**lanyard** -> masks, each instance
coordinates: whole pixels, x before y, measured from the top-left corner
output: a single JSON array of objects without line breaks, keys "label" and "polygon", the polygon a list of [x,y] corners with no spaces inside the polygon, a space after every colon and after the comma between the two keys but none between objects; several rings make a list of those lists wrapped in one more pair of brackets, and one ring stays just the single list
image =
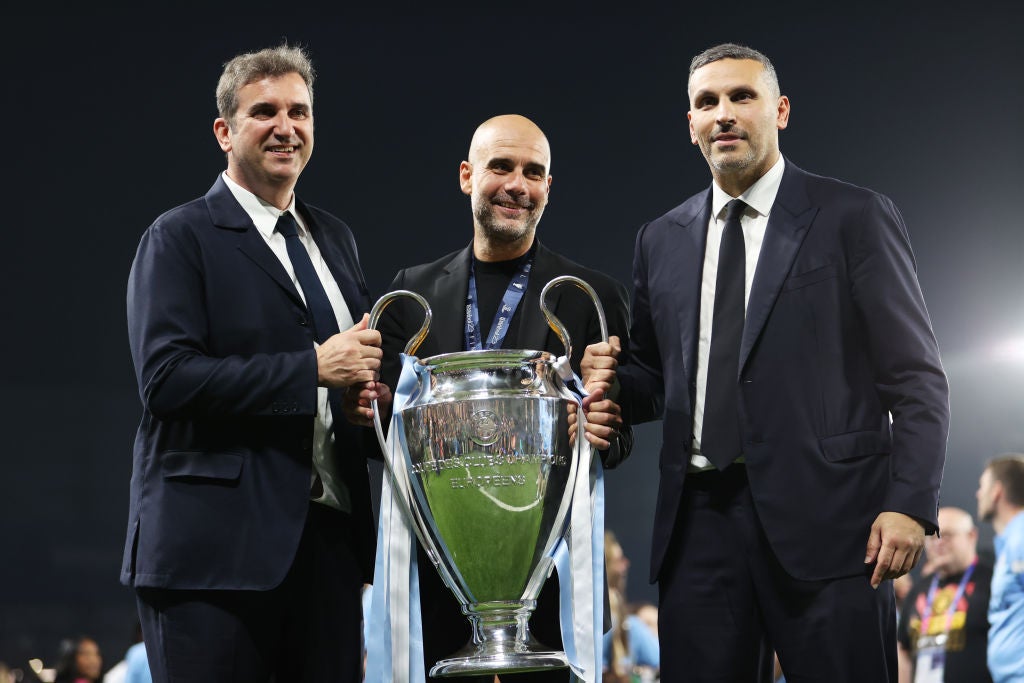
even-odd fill
[{"label": "lanyard", "polygon": [[[977,564],[977,557],[963,574],[946,616],[946,620],[943,632],[948,633],[951,627],[952,618],[956,611],[957,606],[965,591],[970,578]],[[928,594],[926,607],[921,622],[921,635],[929,633],[930,620],[932,616],[933,603],[937,592],[939,579],[937,572],[932,581]]]},{"label": "lanyard", "polygon": [[471,257],[469,280],[466,308],[465,333],[465,350],[475,350],[500,348],[507,332],[509,323],[521,300],[526,289],[534,255],[534,248],[530,252],[517,273],[510,281],[494,319],[486,343],[486,348],[481,344],[479,315],[474,264],[475,258]]}]

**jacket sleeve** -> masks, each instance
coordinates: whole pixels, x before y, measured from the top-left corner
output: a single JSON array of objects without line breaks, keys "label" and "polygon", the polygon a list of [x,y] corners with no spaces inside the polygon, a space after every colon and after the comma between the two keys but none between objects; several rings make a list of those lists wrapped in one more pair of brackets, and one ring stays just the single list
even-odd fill
[{"label": "jacket sleeve", "polygon": [[127,318],[130,344],[141,397],[148,412],[162,419],[290,414],[315,415],[317,368],[315,348],[239,354],[216,354],[212,349],[211,328],[216,322],[207,307],[207,277],[203,247],[185,222],[160,219],[144,233],[130,272],[127,293]]}]

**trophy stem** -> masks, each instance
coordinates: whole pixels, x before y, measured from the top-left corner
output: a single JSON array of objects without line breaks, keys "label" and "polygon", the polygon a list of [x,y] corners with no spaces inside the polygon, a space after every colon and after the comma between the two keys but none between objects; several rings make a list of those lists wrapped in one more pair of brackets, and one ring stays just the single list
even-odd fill
[{"label": "trophy stem", "polygon": [[472,624],[473,641],[450,658],[437,662],[430,672],[431,676],[466,676],[484,673],[513,673],[566,668],[568,663],[564,652],[547,647],[534,639],[529,631],[528,620],[536,604],[535,600],[476,603],[464,605],[463,610]]}]

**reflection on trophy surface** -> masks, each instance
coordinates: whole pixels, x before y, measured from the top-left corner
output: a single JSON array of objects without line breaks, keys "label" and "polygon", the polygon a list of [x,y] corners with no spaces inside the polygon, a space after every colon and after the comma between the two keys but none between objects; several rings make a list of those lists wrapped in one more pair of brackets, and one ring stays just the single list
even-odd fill
[{"label": "reflection on trophy surface", "polygon": [[[577,400],[561,380],[554,355],[543,351],[492,349],[445,354],[418,360],[417,384],[405,405],[397,409],[393,429],[398,428],[401,453],[387,467],[389,478],[413,529],[472,624],[473,640],[464,649],[439,662],[429,671],[431,676],[452,676],[562,668],[568,665],[566,654],[539,643],[530,636],[528,621],[542,587],[553,566],[552,554],[568,522],[576,476],[589,477],[589,470],[579,468],[586,439],[570,439],[569,416]],[[417,294],[403,290],[383,296],[371,314],[371,329],[384,307],[398,296],[412,296],[427,312],[421,332],[405,349],[411,355],[426,335],[430,320],[429,304]],[[603,311],[589,285],[569,275],[549,281],[548,286],[570,280],[592,295],[604,328]],[[566,328],[546,310],[542,294],[541,307],[571,354]],[[378,418],[378,436],[384,440]]]},{"label": "reflection on trophy surface", "polygon": [[547,353],[527,351],[485,351],[441,355],[421,361],[430,369],[429,386],[401,414],[413,504],[445,577],[473,624],[475,643],[454,658],[438,664],[434,673],[457,672],[474,657],[505,658],[503,665],[520,670],[566,665],[563,653],[547,649],[529,638],[527,620],[551,566],[550,551],[563,531],[568,505],[567,486],[574,472],[568,433],[568,404],[572,401],[552,371],[553,357]]}]

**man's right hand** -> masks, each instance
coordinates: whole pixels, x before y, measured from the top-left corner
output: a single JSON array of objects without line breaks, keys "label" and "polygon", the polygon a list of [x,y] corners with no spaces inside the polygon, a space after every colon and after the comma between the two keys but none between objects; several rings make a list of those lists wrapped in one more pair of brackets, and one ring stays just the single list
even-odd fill
[{"label": "man's right hand", "polygon": [[381,365],[382,352],[380,348],[382,335],[377,331],[368,329],[369,314],[364,314],[363,318],[351,328],[332,336],[316,348],[319,386],[335,388],[344,388],[353,384],[374,381]]},{"label": "man's right hand", "polygon": [[385,422],[385,417],[388,413],[393,399],[391,392],[388,386],[380,382],[370,382],[366,383],[349,385],[344,395],[342,405],[346,417],[351,424],[358,426],[374,426],[372,400],[378,400],[378,408],[381,412],[381,421]]},{"label": "man's right hand", "polygon": [[581,375],[586,391],[592,393],[600,388],[607,395],[614,381],[618,363],[617,357],[621,351],[620,339],[616,336],[611,335],[608,342],[603,342],[592,344],[586,347],[581,363]]}]

